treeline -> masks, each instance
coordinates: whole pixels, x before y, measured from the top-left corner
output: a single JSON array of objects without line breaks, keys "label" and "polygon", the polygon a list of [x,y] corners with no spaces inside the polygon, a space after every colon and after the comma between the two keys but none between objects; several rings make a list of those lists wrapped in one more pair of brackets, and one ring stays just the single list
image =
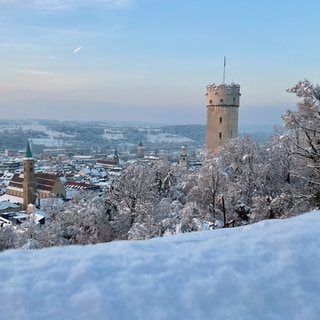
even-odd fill
[{"label": "treeline", "polygon": [[0,149],[4,149],[15,150],[24,149],[27,143],[28,139],[37,138],[45,138],[48,136],[43,132],[42,132],[34,130],[27,129],[29,130],[24,130],[20,127],[13,129],[5,129],[1,131],[0,132]]}]

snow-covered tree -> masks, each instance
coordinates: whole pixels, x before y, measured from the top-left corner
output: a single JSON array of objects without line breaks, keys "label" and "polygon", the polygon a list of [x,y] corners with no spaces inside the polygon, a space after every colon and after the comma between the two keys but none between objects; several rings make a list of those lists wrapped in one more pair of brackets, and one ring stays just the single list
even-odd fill
[{"label": "snow-covered tree", "polygon": [[141,221],[145,220],[152,210],[152,204],[158,197],[157,172],[149,165],[140,161],[139,163],[130,164],[122,173],[121,175],[114,180],[109,192],[107,193],[105,197],[107,212],[113,231],[113,236],[117,239],[126,239],[129,231],[138,220],[141,224]]},{"label": "snow-covered tree", "polygon": [[221,209],[219,205],[219,201],[226,190],[227,184],[227,176],[221,169],[219,165],[219,159],[212,154],[213,153],[208,153],[205,158],[203,164],[201,168],[197,174],[197,180],[194,181],[194,184],[188,194],[188,201],[196,203],[198,207],[203,213],[201,214],[203,218],[212,222],[217,218],[221,218]]},{"label": "snow-covered tree", "polygon": [[19,247],[23,247],[35,249],[38,248],[38,244],[36,240],[35,240],[39,231],[40,225],[37,221],[37,216],[36,218],[35,212],[30,212],[27,219],[20,225],[16,226],[17,231],[16,234],[16,245]]},{"label": "snow-covered tree", "polygon": [[167,160],[164,160],[154,165],[154,169],[156,172],[156,187],[160,197],[166,197],[171,196],[170,193],[177,180],[173,171],[173,167],[171,165]]},{"label": "snow-covered tree", "polygon": [[[269,161],[269,186],[265,193],[265,197],[264,201],[268,204],[268,209],[265,218],[274,218],[290,216],[309,209],[310,199],[310,190],[308,185],[302,177],[310,175],[310,170],[306,165],[306,158],[295,156],[295,138],[293,134],[289,132],[284,128],[278,128],[275,134],[267,146],[266,151]],[[263,211],[259,208],[258,209],[261,213]],[[260,203],[264,202],[260,198]]]},{"label": "snow-covered tree", "polygon": [[243,221],[248,222],[252,208],[254,205],[254,200],[258,197],[265,196],[268,188],[270,174],[269,173],[270,168],[266,157],[264,148],[261,146],[249,136],[230,140],[222,149],[219,155],[220,170],[226,173],[228,181],[227,191],[224,196],[226,209],[229,213],[228,215],[229,219],[234,219],[239,222]]},{"label": "snow-covered tree", "polygon": [[306,166],[311,170],[308,172],[304,172],[299,177],[303,179],[305,184],[309,186],[311,193],[318,201],[319,206],[320,195],[319,191],[320,181],[320,110],[319,106],[320,100],[320,85],[313,85],[306,79],[298,82],[294,87],[288,89],[288,92],[296,94],[298,98],[303,99],[297,104],[296,111],[289,110],[282,115],[285,126],[293,136],[292,143],[293,147],[292,154],[297,157],[301,157],[305,162]]},{"label": "snow-covered tree", "polygon": [[16,233],[14,229],[11,225],[3,224],[1,224],[0,227],[0,251],[2,251],[7,249],[11,249],[15,247],[16,239],[17,234]]},{"label": "snow-covered tree", "polygon": [[59,204],[57,207],[57,211],[54,213],[54,205],[52,208],[52,212],[46,224],[39,227],[33,231],[32,239],[38,242],[38,247],[46,247],[62,245],[79,244],[90,244],[111,241],[111,229],[105,210],[105,206],[104,199],[93,192],[82,192],[73,196],[73,199],[66,203],[63,209],[61,211]]}]

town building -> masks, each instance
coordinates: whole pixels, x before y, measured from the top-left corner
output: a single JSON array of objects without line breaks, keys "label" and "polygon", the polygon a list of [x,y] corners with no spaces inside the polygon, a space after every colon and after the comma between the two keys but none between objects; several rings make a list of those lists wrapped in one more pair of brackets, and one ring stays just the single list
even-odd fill
[{"label": "town building", "polygon": [[6,171],[10,172],[14,172],[18,170],[22,167],[22,162],[18,160],[5,160],[7,161],[2,161],[0,164],[0,171],[4,172]]}]

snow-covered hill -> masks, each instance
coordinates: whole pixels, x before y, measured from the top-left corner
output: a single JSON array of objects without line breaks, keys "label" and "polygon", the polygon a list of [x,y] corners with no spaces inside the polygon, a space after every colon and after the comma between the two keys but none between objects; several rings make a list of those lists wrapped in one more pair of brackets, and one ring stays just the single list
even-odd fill
[{"label": "snow-covered hill", "polygon": [[113,242],[99,245],[58,247],[33,251],[23,250],[11,250],[0,253],[0,319],[20,320],[27,319],[78,319],[247,319],[309,319],[319,319],[320,307],[320,212],[316,211],[286,220],[270,220],[243,227],[185,234],[152,240]]}]

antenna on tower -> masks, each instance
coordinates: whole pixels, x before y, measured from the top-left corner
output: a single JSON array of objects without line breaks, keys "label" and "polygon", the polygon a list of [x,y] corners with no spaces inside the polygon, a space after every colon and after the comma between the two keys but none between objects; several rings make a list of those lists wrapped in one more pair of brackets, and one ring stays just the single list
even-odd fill
[{"label": "antenna on tower", "polygon": [[226,62],[226,56],[224,56],[224,62],[223,77],[223,84],[225,84],[225,76]]}]

